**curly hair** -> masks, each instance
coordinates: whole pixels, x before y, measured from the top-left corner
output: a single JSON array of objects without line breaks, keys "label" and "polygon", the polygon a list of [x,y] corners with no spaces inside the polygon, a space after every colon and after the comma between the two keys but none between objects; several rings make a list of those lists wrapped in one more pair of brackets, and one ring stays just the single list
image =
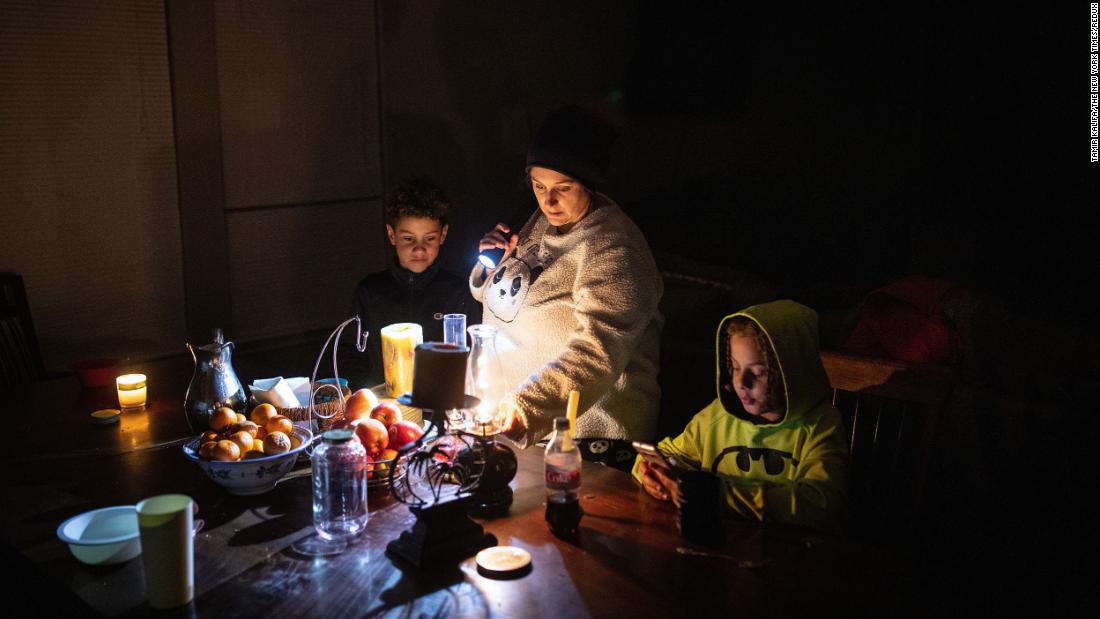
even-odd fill
[{"label": "curly hair", "polygon": [[410,179],[400,184],[387,194],[385,202],[385,223],[393,227],[401,219],[406,217],[427,218],[439,221],[441,226],[447,226],[450,203],[442,189],[433,183],[424,179]]},{"label": "curly hair", "polygon": [[[724,355],[727,371],[732,376],[732,361],[729,343],[730,338],[737,336],[753,339],[758,347],[763,353],[768,381],[768,400],[765,408],[778,412],[783,412],[786,407],[786,401],[783,380],[776,354],[768,338],[755,321],[746,316],[735,316],[729,320],[725,330],[724,345]],[[731,385],[726,385],[726,389],[732,389]]]}]

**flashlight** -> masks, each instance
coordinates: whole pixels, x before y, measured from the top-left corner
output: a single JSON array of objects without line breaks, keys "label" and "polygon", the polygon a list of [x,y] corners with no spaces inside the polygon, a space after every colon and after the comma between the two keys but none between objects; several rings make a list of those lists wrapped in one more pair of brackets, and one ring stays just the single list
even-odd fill
[{"label": "flashlight", "polygon": [[479,262],[488,269],[494,269],[497,265],[504,254],[504,250],[500,248],[489,248],[480,253],[478,257]]},{"label": "flashlight", "polygon": [[[503,257],[505,251],[504,249],[493,247],[480,252],[478,256],[478,262],[489,270],[495,269],[500,263]],[[507,229],[508,233],[501,232],[504,236],[506,240],[512,238],[514,229],[509,225],[501,223],[497,225]],[[513,221],[519,216],[520,212],[516,211],[511,213],[511,216],[504,221]]]}]

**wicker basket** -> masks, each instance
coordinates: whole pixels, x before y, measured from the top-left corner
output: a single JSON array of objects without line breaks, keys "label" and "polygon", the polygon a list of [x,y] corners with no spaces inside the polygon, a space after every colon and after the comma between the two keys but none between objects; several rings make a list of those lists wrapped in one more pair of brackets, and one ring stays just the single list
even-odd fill
[{"label": "wicker basket", "polygon": [[[332,428],[334,424],[343,419],[343,403],[339,400],[333,398],[324,402],[315,403],[313,408],[314,412],[313,420],[317,422],[317,428],[310,428],[318,435]],[[290,408],[276,408],[279,414],[286,416],[294,422],[308,424],[311,420],[310,406],[305,406]],[[345,398],[350,394],[350,390],[346,387],[340,387]]]},{"label": "wicker basket", "polygon": [[[313,418],[316,423],[315,433],[320,434],[332,428],[335,423],[343,419],[343,414],[339,402],[321,404],[314,407],[315,414]],[[276,408],[279,414],[287,417],[294,422],[307,425],[311,418],[309,406],[293,408]]]}]

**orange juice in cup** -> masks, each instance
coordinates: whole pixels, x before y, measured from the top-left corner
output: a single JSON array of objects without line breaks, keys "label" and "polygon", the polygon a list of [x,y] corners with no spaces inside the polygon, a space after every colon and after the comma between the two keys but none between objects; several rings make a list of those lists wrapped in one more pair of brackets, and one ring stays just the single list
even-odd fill
[{"label": "orange juice in cup", "polygon": [[380,332],[381,338],[383,367],[388,396],[395,398],[412,391],[413,383],[413,363],[416,346],[424,342],[421,325],[414,323],[395,323],[382,328]]}]

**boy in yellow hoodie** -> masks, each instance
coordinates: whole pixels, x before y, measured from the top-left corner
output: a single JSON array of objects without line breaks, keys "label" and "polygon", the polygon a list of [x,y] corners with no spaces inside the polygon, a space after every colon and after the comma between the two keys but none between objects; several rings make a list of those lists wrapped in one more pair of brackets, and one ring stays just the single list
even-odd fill
[{"label": "boy in yellow hoodie", "polygon": [[[724,505],[733,513],[752,520],[782,522],[837,533],[843,532],[846,498],[847,442],[842,420],[831,402],[831,389],[820,359],[817,312],[793,301],[780,300],[747,308],[723,319],[717,331],[717,398],[690,421],[680,436],[661,440],[657,449],[696,470],[708,471],[718,476]],[[676,472],[637,457],[633,473],[652,497],[680,502],[680,487]]]}]

